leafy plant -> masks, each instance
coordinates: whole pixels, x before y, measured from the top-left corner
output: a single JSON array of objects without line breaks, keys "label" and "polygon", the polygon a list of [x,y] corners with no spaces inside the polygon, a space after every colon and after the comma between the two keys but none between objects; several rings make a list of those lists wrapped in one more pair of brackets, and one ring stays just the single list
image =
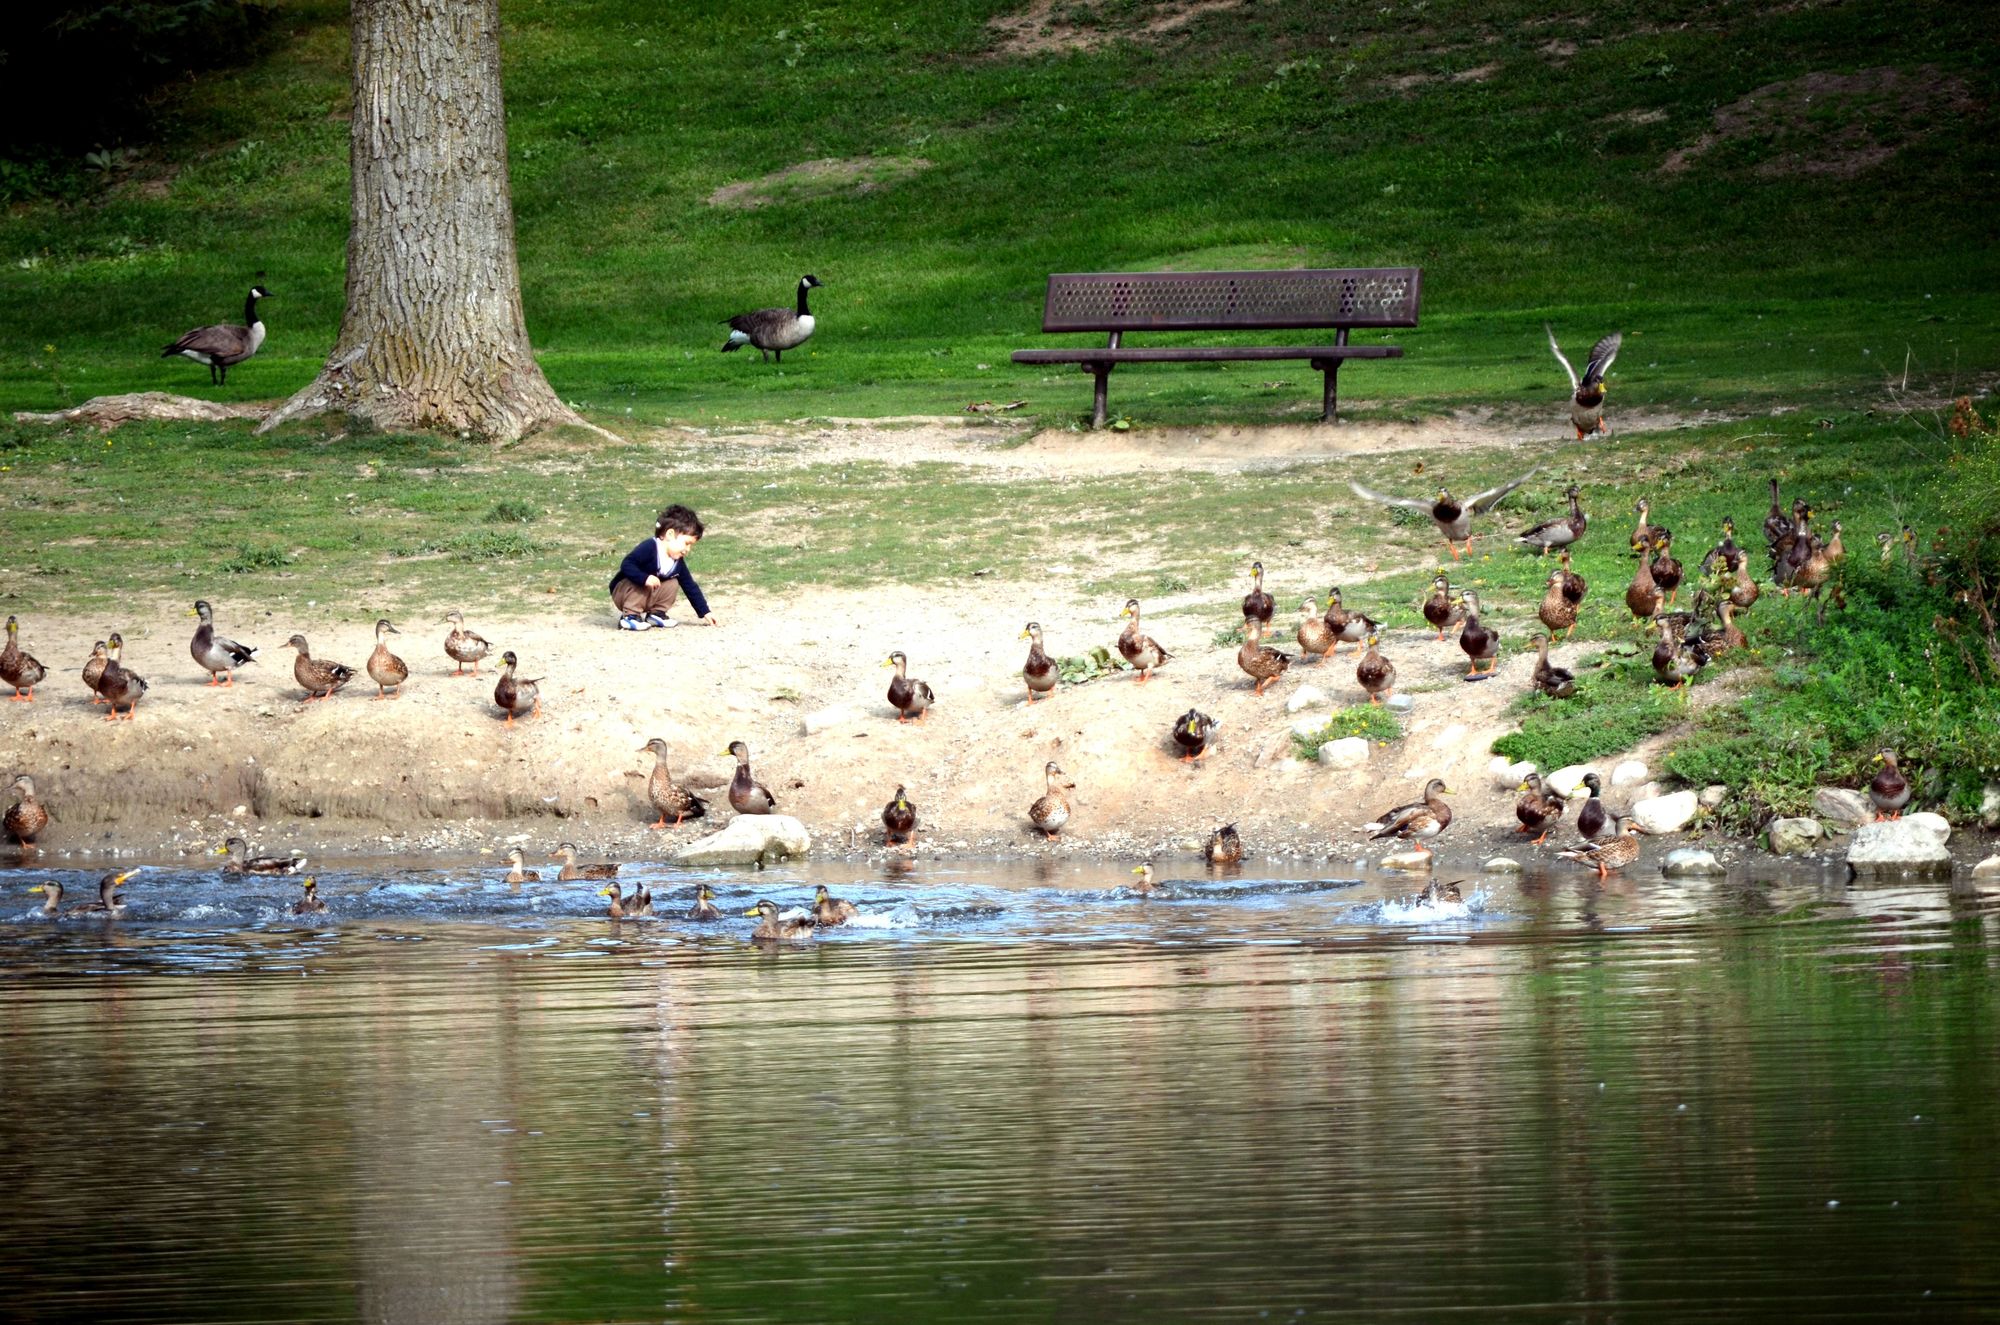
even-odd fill
[{"label": "leafy plant", "polygon": [[1377,743],[1386,743],[1400,739],[1403,734],[1401,721],[1395,712],[1382,705],[1369,703],[1354,705],[1335,711],[1319,729],[1310,735],[1292,734],[1292,743],[1300,758],[1311,760],[1316,759],[1322,746],[1331,741],[1358,736]]}]

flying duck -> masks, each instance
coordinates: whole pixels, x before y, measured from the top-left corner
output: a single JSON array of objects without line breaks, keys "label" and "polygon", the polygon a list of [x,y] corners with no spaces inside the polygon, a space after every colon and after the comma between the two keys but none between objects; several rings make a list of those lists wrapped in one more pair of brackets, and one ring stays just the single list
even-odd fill
[{"label": "flying duck", "polygon": [[1471,539],[1470,516],[1485,514],[1540,470],[1538,466],[1519,477],[1483,491],[1462,502],[1452,496],[1448,489],[1441,487],[1434,501],[1395,497],[1372,490],[1357,482],[1350,481],[1350,487],[1359,497],[1382,504],[1425,511],[1430,515],[1456,561],[1461,555],[1457,542],[1465,543],[1465,554],[1469,556]]},{"label": "flying duck", "polygon": [[1545,323],[1550,348],[1564,368],[1572,386],[1570,416],[1580,441],[1590,432],[1608,433],[1603,417],[1603,405],[1606,393],[1604,378],[1616,357],[1622,343],[1622,333],[1615,332],[1599,340],[1593,347],[1581,379],[1560,349],[1550,325]]},{"label": "flying duck", "polygon": [[161,357],[183,356],[209,367],[212,385],[226,385],[227,369],[253,356],[264,341],[267,330],[257,311],[257,302],[271,293],[261,285],[253,285],[246,299],[244,317],[246,325],[238,326],[219,324],[192,329],[163,349]]},{"label": "flying duck", "polygon": [[798,283],[795,310],[773,307],[736,315],[726,320],[732,331],[721,349],[725,352],[732,352],[747,344],[759,349],[765,361],[781,362],[783,351],[796,348],[813,335],[816,321],[808,309],[808,291],[823,284],[816,276],[807,273]]}]

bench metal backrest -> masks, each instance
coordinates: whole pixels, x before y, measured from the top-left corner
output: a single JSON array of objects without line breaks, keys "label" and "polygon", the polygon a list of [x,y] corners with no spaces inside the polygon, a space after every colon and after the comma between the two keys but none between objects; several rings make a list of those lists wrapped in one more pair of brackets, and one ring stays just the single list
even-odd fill
[{"label": "bench metal backrest", "polygon": [[1048,277],[1043,332],[1350,327],[1416,327],[1422,269],[1401,268],[1268,270],[1233,272],[1090,273],[1054,274]]}]

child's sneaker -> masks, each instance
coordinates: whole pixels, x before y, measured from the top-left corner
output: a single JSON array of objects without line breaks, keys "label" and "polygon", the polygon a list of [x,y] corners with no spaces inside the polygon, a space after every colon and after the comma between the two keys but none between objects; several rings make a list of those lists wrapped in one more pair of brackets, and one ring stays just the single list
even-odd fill
[{"label": "child's sneaker", "polygon": [[650,620],[635,614],[626,614],[621,616],[618,625],[621,630],[636,631],[642,631],[650,628]]},{"label": "child's sneaker", "polygon": [[673,628],[676,623],[662,613],[649,613],[645,618],[646,625],[652,628],[661,629]]}]

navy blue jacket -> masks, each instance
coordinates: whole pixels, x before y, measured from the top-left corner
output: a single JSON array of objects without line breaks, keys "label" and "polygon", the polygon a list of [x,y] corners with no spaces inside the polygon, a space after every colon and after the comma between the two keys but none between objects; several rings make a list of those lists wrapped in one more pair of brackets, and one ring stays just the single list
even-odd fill
[{"label": "navy blue jacket", "polygon": [[649,536],[640,542],[625,558],[607,588],[614,586],[621,579],[628,580],[636,586],[643,586],[648,576],[677,580],[690,605],[697,617],[704,618],[709,615],[709,607],[684,558],[674,563],[671,571],[661,569],[657,541]]}]

